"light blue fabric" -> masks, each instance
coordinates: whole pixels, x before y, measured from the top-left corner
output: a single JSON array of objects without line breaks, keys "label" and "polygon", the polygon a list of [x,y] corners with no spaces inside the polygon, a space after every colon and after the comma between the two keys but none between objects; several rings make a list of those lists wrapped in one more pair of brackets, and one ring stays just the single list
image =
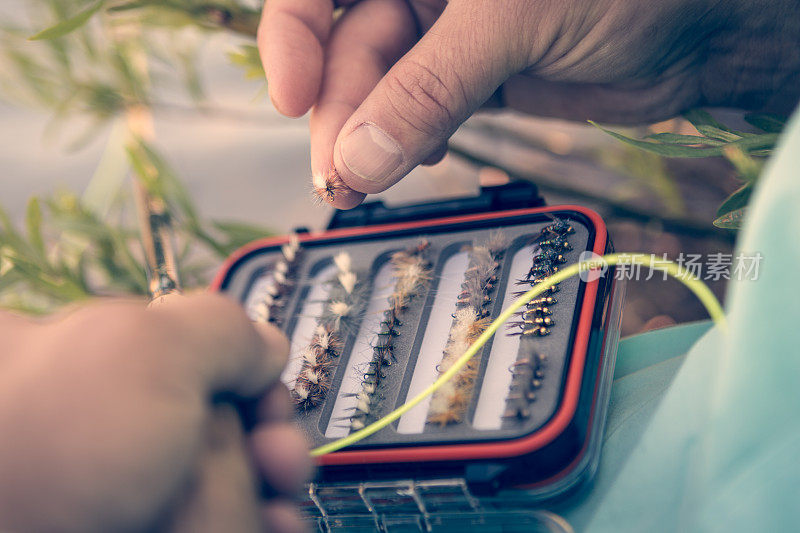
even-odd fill
[{"label": "light blue fabric", "polygon": [[616,381],[628,375],[674,357],[685,355],[704,333],[705,334],[713,325],[710,319],[657,330],[621,339],[615,366],[614,379]]},{"label": "light blue fabric", "polygon": [[[737,251],[763,254],[758,281],[730,281],[727,309],[731,331],[727,339],[715,328],[707,332],[682,358],[664,346],[686,347],[686,329],[676,328],[625,341],[614,387],[602,458],[594,488],[571,506],[553,507],[579,531],[603,532],[722,531],[800,531],[800,279],[797,274],[800,263],[800,116],[797,112],[760,180]],[[642,364],[635,364],[636,352],[641,354]]]}]

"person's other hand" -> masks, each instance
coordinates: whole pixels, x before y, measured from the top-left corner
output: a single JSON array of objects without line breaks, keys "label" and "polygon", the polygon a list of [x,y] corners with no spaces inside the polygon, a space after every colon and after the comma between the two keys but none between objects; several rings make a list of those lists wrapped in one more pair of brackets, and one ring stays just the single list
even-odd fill
[{"label": "person's other hand", "polygon": [[[95,304],[42,324],[3,314],[0,323],[0,531],[262,531],[266,521],[267,531],[296,531],[304,529],[287,498],[299,490],[312,468],[304,439],[289,423],[289,396],[277,381],[288,355],[288,342],[276,328],[254,328],[238,305],[222,296],[205,295],[174,299],[149,311],[136,302]],[[213,400],[223,394],[243,399],[263,397],[260,406],[262,420],[248,442],[234,408]],[[258,502],[256,471],[278,496],[266,502]]]},{"label": "person's other hand", "polygon": [[462,122],[483,104],[506,105],[536,115],[620,123],[640,123],[668,118],[692,107],[721,105],[763,109],[777,94],[785,99],[771,102],[774,110],[790,111],[798,96],[797,0],[764,1],[670,0],[651,2],[636,0],[370,0],[338,0],[342,12],[335,17],[333,0],[267,0],[259,30],[259,45],[272,100],[279,111],[290,116],[301,116],[311,108],[311,163],[314,176],[340,176],[346,186],[334,190],[333,204],[340,208],[354,207],[369,193],[382,192],[420,163],[435,163],[444,155],[448,138]]}]

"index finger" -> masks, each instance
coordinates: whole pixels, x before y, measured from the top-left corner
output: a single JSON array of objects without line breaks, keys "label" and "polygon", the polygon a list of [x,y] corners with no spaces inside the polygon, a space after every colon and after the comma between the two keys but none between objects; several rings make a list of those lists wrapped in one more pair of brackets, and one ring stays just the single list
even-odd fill
[{"label": "index finger", "polygon": [[[309,122],[311,138],[311,161],[313,174],[317,177],[333,167],[333,152],[335,143],[342,127],[387,71],[389,67],[407,51],[416,39],[416,29],[413,15],[408,5],[402,0],[366,0],[349,9],[336,23],[327,46],[323,78],[318,100],[311,114]],[[366,195],[343,186],[331,200],[334,206],[340,209],[349,209],[360,203]]]},{"label": "index finger", "polygon": [[267,80],[270,97],[277,110],[286,116],[299,117],[306,113],[315,102],[319,90],[322,74],[324,51],[333,20],[333,0],[266,0],[258,33],[258,45]]}]

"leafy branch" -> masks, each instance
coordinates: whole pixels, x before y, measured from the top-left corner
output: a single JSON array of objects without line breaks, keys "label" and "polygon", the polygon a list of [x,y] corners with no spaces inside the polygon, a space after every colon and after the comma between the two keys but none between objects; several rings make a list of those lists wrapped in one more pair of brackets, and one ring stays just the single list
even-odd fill
[{"label": "leafy branch", "polygon": [[606,129],[590,121],[595,126],[617,139],[636,148],[668,158],[698,158],[720,156],[725,157],[734,167],[743,184],[726,199],[718,209],[714,225],[721,228],[736,229],[741,228],[746,212],[748,202],[764,164],[765,158],[771,155],[786,122],[785,118],[767,114],[747,114],[744,118],[749,124],[762,131],[758,133],[748,133],[735,130],[717,121],[707,112],[700,110],[692,110],[684,116],[695,128],[699,135],[687,135],[672,133],[658,133],[649,135],[640,140]]},{"label": "leafy branch", "polygon": [[[259,12],[229,0],[215,2],[187,0],[147,1],[85,0],[38,0],[31,2],[39,20],[46,10],[58,22],[28,38],[34,32],[25,27],[0,26],[0,67],[5,72],[0,84],[4,98],[54,111],[53,124],[59,125],[72,118],[89,119],[88,134],[80,135],[78,145],[103,132],[102,125],[115,123],[108,140],[106,153],[84,195],[63,191],[31,199],[21,228],[0,208],[0,306],[30,313],[46,313],[62,305],[94,296],[146,295],[148,287],[139,231],[135,223],[132,195],[125,193],[124,176],[128,174],[146,185],[149,194],[166,205],[174,226],[181,276],[187,288],[206,286],[213,265],[242,245],[270,233],[266,229],[239,222],[209,220],[201,215],[181,181],[156,146],[140,138],[129,118],[142,110],[146,116],[157,101],[158,89],[178,76],[194,102],[203,97],[202,84],[194,63],[193,40],[177,38],[186,26],[208,31],[225,30],[254,36]],[[245,48],[238,63],[259,62],[257,54]]]},{"label": "leafy branch", "polygon": [[[35,197],[29,201],[23,229],[18,228],[4,211],[0,208],[0,306],[34,314],[44,313],[67,303],[97,296],[147,295],[148,288],[139,232],[133,221],[130,198],[121,188],[108,200],[109,205],[98,208],[73,193],[61,191],[41,198]],[[241,223],[202,219],[188,194],[164,160],[153,148],[141,143],[130,146],[128,153],[135,173],[146,178],[152,192],[170,206],[170,213],[176,223],[176,239],[182,251],[179,258],[184,282],[189,289],[204,286],[215,263],[246,243],[269,234],[266,229]]]},{"label": "leafy branch", "polygon": [[141,17],[143,21],[153,24],[177,26],[192,25],[207,29],[225,29],[249,37],[256,37],[260,14],[258,10],[233,2],[217,2],[186,0],[96,0],[96,1],[30,37],[31,40],[49,40],[63,37],[84,26],[99,12],[105,11],[110,14],[119,13],[133,13]]}]

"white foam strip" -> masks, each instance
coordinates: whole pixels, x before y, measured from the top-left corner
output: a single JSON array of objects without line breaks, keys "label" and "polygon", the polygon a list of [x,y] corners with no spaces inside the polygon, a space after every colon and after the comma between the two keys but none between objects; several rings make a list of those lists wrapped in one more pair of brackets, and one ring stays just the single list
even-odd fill
[{"label": "white foam strip", "polygon": [[302,352],[312,340],[318,317],[322,315],[324,303],[327,299],[329,286],[326,282],[336,274],[337,270],[334,264],[323,269],[313,278],[312,285],[307,295],[298,318],[292,335],[289,361],[281,376],[281,380],[287,387],[292,388],[296,379],[300,372],[302,364]]},{"label": "white foam strip", "polygon": [[[502,424],[502,416],[505,409],[505,401],[511,385],[512,375],[509,368],[517,359],[521,336],[510,336],[504,324],[495,334],[485,374],[482,383],[478,402],[473,422],[473,428],[484,430],[491,430],[500,429]],[[523,279],[531,268],[534,246],[528,246],[521,249],[514,255],[510,269],[509,278],[503,303],[503,309],[509,307],[516,298],[513,293],[528,287],[515,285],[516,280]]]},{"label": "white foam strip", "polygon": [[[469,262],[468,252],[460,252],[450,257],[444,264],[431,311],[425,331],[406,400],[415,397],[438,378],[437,366],[442,360],[456,308],[456,301],[459,294]],[[400,433],[410,434],[423,432],[431,400],[430,396],[400,418],[398,429]]]},{"label": "white foam strip", "polygon": [[373,356],[373,347],[377,340],[377,334],[380,330],[384,312],[389,304],[388,300],[394,289],[393,266],[387,261],[376,274],[374,281],[374,289],[368,304],[365,316],[362,322],[352,351],[347,364],[343,381],[338,393],[325,435],[330,438],[338,438],[348,435],[350,431],[347,418],[352,415],[358,400],[354,395],[360,392],[364,371]]}]

